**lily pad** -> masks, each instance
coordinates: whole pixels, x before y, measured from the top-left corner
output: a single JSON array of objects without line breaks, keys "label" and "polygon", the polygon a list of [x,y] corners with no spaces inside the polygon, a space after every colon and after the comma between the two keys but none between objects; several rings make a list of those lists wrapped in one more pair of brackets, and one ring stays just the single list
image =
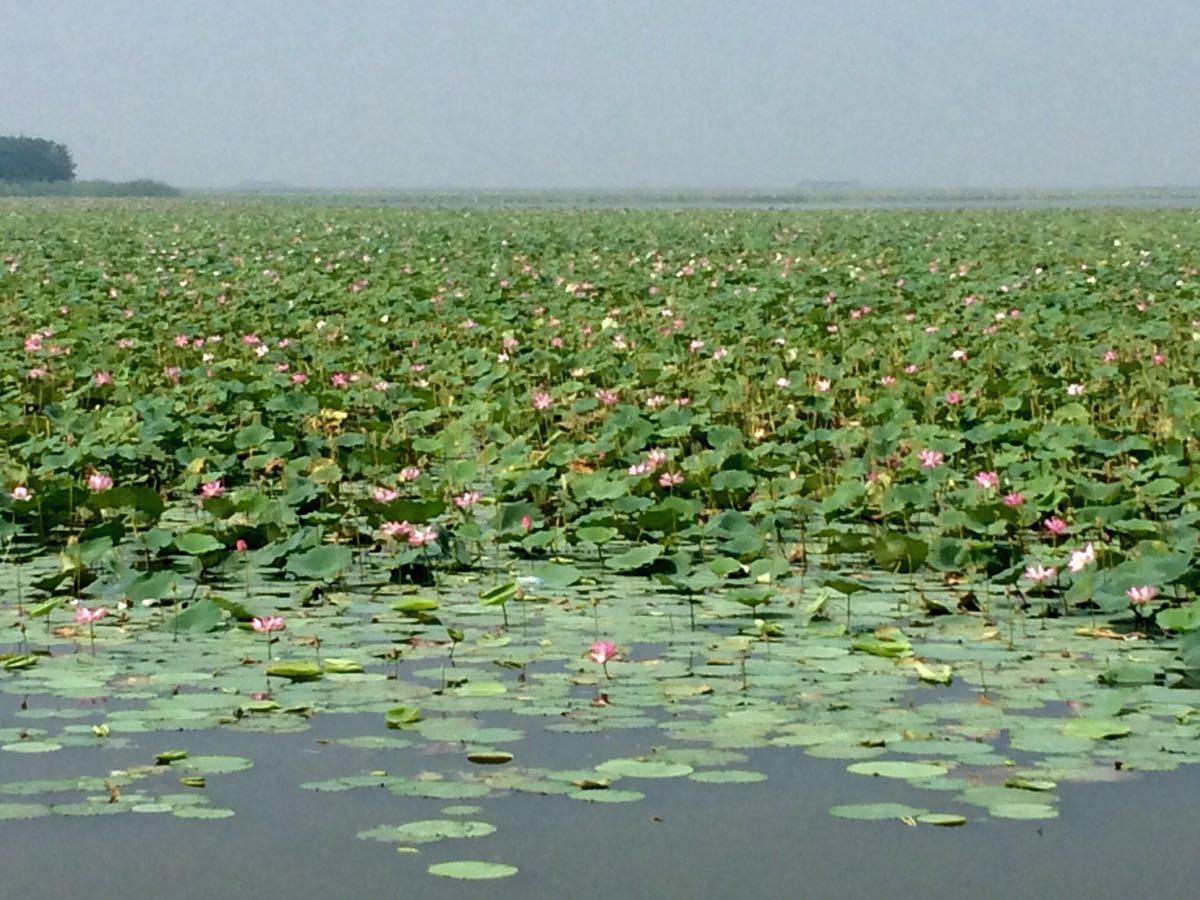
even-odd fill
[{"label": "lily pad", "polygon": [[364,840],[401,843],[430,843],[452,838],[482,837],[494,833],[497,829],[490,823],[458,819],[438,819],[417,821],[399,825],[390,825],[359,832],[356,836]]},{"label": "lily pad", "polygon": [[494,880],[513,876],[519,871],[516,866],[500,863],[481,861],[453,861],[434,864],[428,867],[428,873],[440,877],[462,880]]}]

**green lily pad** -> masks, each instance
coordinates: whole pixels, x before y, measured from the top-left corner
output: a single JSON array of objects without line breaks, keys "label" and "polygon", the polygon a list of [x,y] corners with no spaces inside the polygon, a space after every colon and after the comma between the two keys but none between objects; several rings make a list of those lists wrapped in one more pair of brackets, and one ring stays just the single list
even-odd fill
[{"label": "green lily pad", "polygon": [[428,873],[440,877],[462,880],[494,880],[513,876],[519,871],[516,866],[499,863],[480,861],[453,861],[434,864],[428,867]]},{"label": "green lily pad", "polygon": [[880,803],[850,804],[834,806],[829,810],[830,814],[840,818],[870,821],[893,819],[914,818],[927,814],[927,810],[913,807],[900,803],[882,802]]},{"label": "green lily pad", "polygon": [[847,767],[848,771],[859,774],[902,779],[924,779],[940,777],[946,774],[948,768],[937,763],[890,760],[870,760],[851,764]]},{"label": "green lily pad", "polygon": [[671,778],[691,775],[694,770],[692,766],[686,764],[629,758],[609,760],[596,766],[596,771],[609,775],[638,778]]},{"label": "green lily pad", "polygon": [[452,838],[482,837],[494,833],[497,829],[489,823],[458,819],[418,820],[401,825],[390,825],[359,832],[356,837],[366,840],[401,843],[430,843]]},{"label": "green lily pad", "polygon": [[644,793],[635,790],[621,789],[593,790],[581,789],[568,792],[566,796],[571,799],[597,803],[623,803],[634,802],[644,799]]},{"label": "green lily pad", "polygon": [[0,803],[0,820],[28,819],[50,815],[51,808],[42,804],[24,803]]},{"label": "green lily pad", "polygon": [[753,783],[767,780],[767,775],[763,773],[749,770],[727,769],[723,770],[710,770],[694,772],[688,776],[689,780],[710,784],[720,784]]},{"label": "green lily pad", "polygon": [[1044,804],[1026,803],[1006,803],[988,807],[989,813],[993,816],[1001,818],[1031,820],[1056,818],[1059,812],[1052,806]]},{"label": "green lily pad", "polygon": [[956,827],[965,825],[967,821],[966,817],[956,814],[934,813],[926,813],[915,817],[918,823],[941,827]]},{"label": "green lily pad", "polygon": [[267,672],[268,676],[284,678],[293,681],[301,682],[318,680],[324,675],[322,666],[312,661],[278,661],[267,665]]}]

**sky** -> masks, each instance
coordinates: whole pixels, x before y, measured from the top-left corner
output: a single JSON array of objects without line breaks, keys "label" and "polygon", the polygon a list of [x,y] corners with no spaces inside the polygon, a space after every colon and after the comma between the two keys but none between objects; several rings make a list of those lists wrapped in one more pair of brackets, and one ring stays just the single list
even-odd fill
[{"label": "sky", "polygon": [[69,145],[82,178],[158,178],[182,187],[223,187],[256,180],[328,188],[783,188],[824,180],[896,187],[1063,187],[1200,184],[1200,2],[1183,0],[671,0],[0,0],[0,133],[46,137]]}]

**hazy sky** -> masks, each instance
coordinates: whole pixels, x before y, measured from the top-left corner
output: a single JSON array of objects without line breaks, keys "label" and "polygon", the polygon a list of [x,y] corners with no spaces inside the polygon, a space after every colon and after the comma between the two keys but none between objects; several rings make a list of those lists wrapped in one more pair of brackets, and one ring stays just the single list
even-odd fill
[{"label": "hazy sky", "polygon": [[0,132],[46,136],[70,145],[83,178],[157,177],[182,186],[217,186],[267,179],[309,186],[593,187],[598,186],[788,186],[807,180],[856,180],[879,185],[1061,186],[1200,183],[1200,3],[1195,0],[713,0],[6,0],[0,2]]}]

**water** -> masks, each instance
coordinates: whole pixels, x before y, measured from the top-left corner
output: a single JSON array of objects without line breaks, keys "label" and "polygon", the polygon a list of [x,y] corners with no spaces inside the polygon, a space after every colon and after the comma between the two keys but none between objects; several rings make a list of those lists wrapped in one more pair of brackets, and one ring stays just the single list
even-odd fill
[{"label": "water", "polygon": [[[196,732],[140,736],[138,751],[68,749],[47,756],[0,759],[2,778],[64,775],[100,764],[105,768],[147,761],[148,751],[184,745],[193,753],[243,754],[257,760],[252,771],[209,779],[213,805],[237,808],[237,817],[219,821],[182,821],[166,815],[127,814],[100,819],[55,817],[0,824],[7,898],[124,897],[324,900],[355,897],[501,898],[730,897],[860,898],[874,896],[1056,897],[1074,894],[1096,898],[1138,896],[1151,885],[1154,898],[1194,897],[1193,795],[1200,786],[1200,772],[1190,769],[1100,786],[1060,786],[1060,819],[1037,822],[1001,821],[978,815],[963,828],[908,827],[897,821],[857,823],[828,816],[830,805],[879,799],[870,779],[846,775],[843,763],[781,749],[751,751],[747,766],[769,774],[767,782],[743,785],[698,785],[683,779],[643,780],[646,800],[607,806],[519,793],[462,802],[483,806],[474,817],[500,826],[493,836],[423,845],[419,854],[399,854],[390,845],[355,839],[362,828],[432,817],[453,801],[403,797],[371,789],[329,794],[300,790],[299,783],[344,775],[357,767],[412,774],[438,762],[413,750],[357,752],[323,742],[366,732],[378,722],[371,717],[340,715],[314,720],[314,730],[290,736]],[[582,766],[647,749],[645,736],[629,732],[526,739],[520,758],[548,765]],[[429,863],[462,858],[504,861],[520,866],[517,877],[491,882],[454,882],[425,875]],[[908,803],[936,806],[937,795],[912,789]]]}]

